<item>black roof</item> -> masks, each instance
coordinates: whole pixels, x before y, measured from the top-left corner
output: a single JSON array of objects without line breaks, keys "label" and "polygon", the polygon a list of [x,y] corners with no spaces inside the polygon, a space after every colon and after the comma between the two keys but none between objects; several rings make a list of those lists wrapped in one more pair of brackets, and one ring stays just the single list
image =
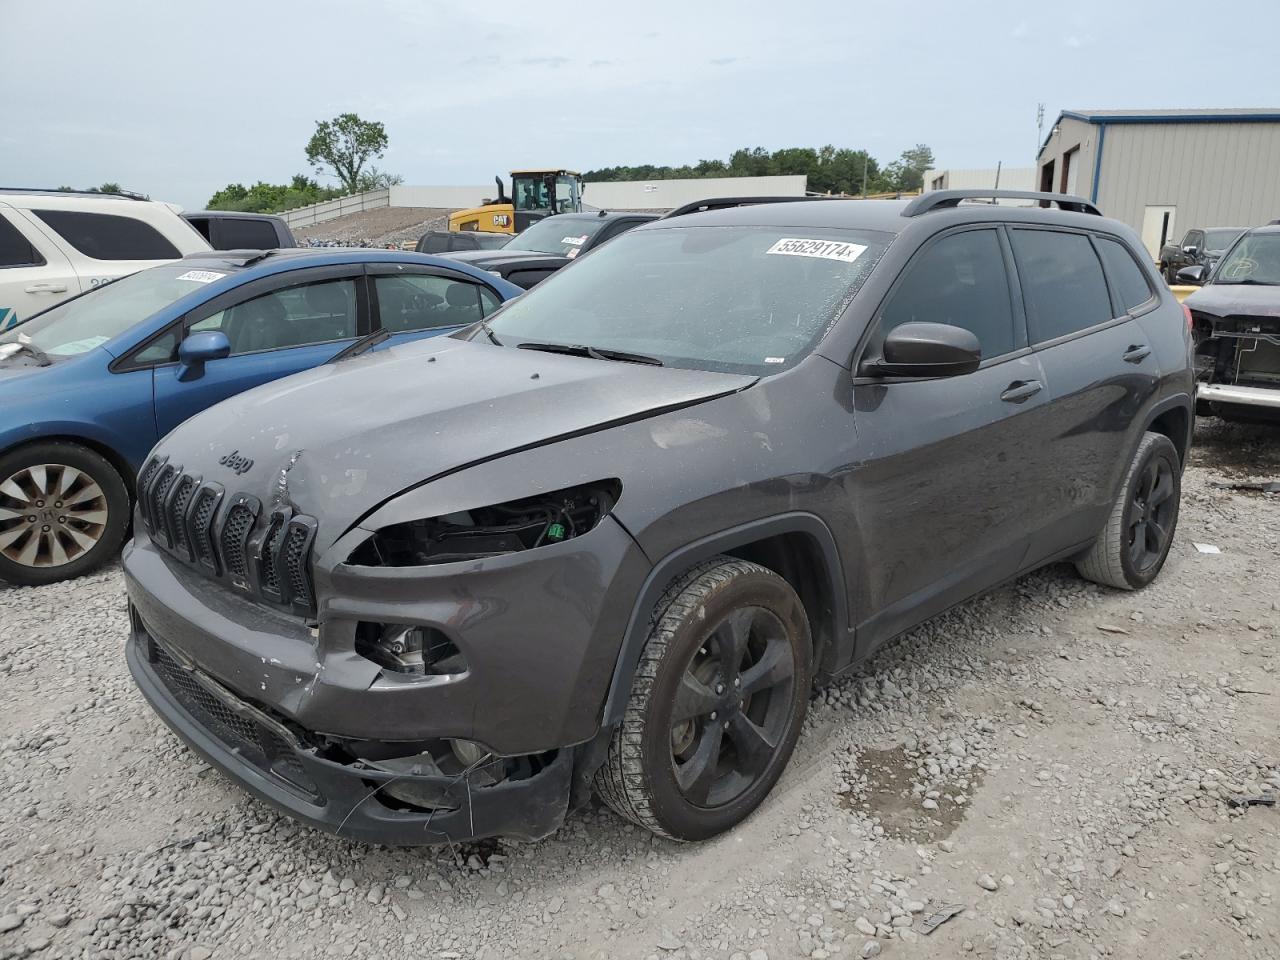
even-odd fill
[{"label": "black roof", "polygon": [[620,219],[657,220],[660,215],[655,213],[601,210],[589,212],[557,214],[543,219],[553,219],[557,221],[572,220],[611,222]]}]

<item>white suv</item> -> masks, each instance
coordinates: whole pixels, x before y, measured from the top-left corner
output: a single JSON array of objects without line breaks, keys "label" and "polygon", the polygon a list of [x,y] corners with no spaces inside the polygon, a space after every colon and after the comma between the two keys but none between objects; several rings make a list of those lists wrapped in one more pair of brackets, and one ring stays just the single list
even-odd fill
[{"label": "white suv", "polygon": [[0,187],[0,332],[40,311],[98,285],[145,268],[210,249],[209,245],[179,214],[179,206],[124,196],[47,191],[20,191]]}]

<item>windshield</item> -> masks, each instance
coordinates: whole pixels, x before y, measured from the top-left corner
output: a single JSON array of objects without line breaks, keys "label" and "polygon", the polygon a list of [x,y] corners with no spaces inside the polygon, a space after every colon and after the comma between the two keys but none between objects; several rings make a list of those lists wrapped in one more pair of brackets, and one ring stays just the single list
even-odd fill
[{"label": "windshield", "polygon": [[892,236],[879,232],[787,227],[681,227],[636,230],[603,246],[583,262],[561,272],[506,305],[490,319],[490,327],[505,347],[528,342],[587,346],[654,357],[669,366],[760,375],[781,372],[807,355],[844,309],[885,249]]},{"label": "windshield", "polygon": [[203,289],[203,285],[225,276],[225,271],[199,270],[179,264],[171,264],[140,271],[60,304],[28,320],[0,336],[0,344],[18,342],[29,343],[53,358],[71,356],[85,353],[126,331],[139,322],[184,296]]},{"label": "windshield", "polygon": [[1237,230],[1207,230],[1205,236],[1205,249],[1209,251],[1225,251],[1243,231]]},{"label": "windshield", "polygon": [[576,218],[567,219],[551,217],[534,223],[508,242],[504,249],[529,251],[575,258],[587,244],[603,227],[606,221],[602,218]]},{"label": "windshield", "polygon": [[1260,233],[1246,236],[1237,243],[1221,262],[1215,282],[1226,284],[1239,283],[1280,284],[1280,233]]}]

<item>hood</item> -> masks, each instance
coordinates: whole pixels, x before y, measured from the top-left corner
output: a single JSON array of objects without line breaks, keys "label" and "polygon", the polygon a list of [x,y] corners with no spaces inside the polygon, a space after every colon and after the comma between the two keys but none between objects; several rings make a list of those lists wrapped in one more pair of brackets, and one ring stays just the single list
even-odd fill
[{"label": "hood", "polygon": [[553,260],[567,262],[567,258],[560,255],[502,247],[490,250],[479,250],[457,251],[438,255],[446,258],[461,261],[484,270],[488,265],[500,263],[506,265],[528,262]]},{"label": "hood", "polygon": [[1184,302],[1189,308],[1217,316],[1244,315],[1263,317],[1280,317],[1280,285],[1261,285],[1210,283],[1188,296]]},{"label": "hood", "polygon": [[402,491],[482,461],[733,393],[755,383],[755,377],[667,368],[546,353],[445,338],[435,338],[326,365],[247,392],[204,411],[169,434],[154,451],[187,472],[222,484],[230,494],[255,495],[267,508],[285,501],[319,521],[318,543],[323,549],[368,513]]}]

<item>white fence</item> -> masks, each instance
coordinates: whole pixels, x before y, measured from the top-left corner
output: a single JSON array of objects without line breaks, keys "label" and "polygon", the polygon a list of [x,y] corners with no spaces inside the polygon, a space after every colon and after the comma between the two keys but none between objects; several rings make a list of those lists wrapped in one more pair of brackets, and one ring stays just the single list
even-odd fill
[{"label": "white fence", "polygon": [[287,211],[279,214],[291,228],[312,225],[364,210],[390,206],[390,191],[386,188],[343,197]]}]

